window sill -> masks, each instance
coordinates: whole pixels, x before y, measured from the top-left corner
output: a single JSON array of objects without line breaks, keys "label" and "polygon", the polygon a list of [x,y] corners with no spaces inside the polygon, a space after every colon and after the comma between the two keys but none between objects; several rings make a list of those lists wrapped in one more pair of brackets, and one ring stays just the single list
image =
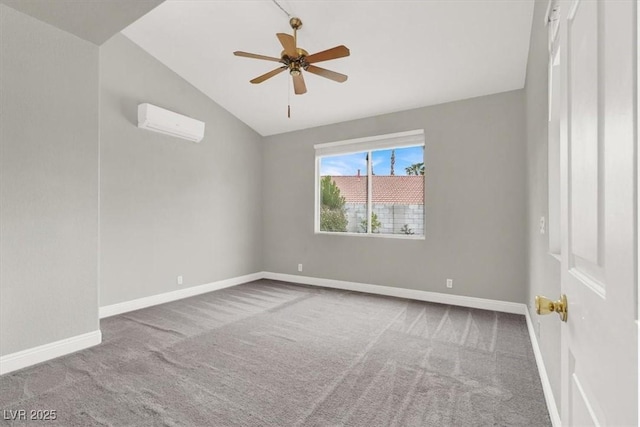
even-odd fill
[{"label": "window sill", "polygon": [[425,235],[408,235],[388,234],[370,233],[372,234],[364,233],[342,232],[333,232],[315,231],[314,234],[317,235],[340,236],[375,238],[401,239],[408,240],[425,240]]}]

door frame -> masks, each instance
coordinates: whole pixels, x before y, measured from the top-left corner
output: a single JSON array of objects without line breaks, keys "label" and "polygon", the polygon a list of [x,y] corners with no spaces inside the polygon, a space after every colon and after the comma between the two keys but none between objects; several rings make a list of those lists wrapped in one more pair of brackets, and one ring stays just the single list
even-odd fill
[{"label": "door frame", "polygon": [[[638,384],[640,389],[640,321],[639,322],[640,305],[640,214],[640,102],[639,98],[640,86],[640,9],[638,2],[634,2],[636,23],[635,28],[635,39],[634,37],[635,48],[634,53],[636,57],[634,62],[636,67],[635,72],[634,103],[636,120],[634,132],[635,132],[635,144],[636,156],[635,161],[636,189],[636,198],[635,202],[636,216],[636,269],[635,273],[636,289],[635,287],[636,309],[635,317],[638,330]],[[638,391],[638,420],[640,420],[640,390]]]}]

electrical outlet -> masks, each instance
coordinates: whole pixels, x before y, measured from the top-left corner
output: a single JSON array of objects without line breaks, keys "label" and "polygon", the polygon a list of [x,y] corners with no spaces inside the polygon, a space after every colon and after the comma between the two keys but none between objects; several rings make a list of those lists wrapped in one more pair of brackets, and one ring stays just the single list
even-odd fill
[{"label": "electrical outlet", "polygon": [[451,279],[447,279],[446,282],[446,287],[449,288],[453,288],[453,280]]},{"label": "electrical outlet", "polygon": [[182,285],[183,283],[183,276],[179,275],[181,276],[177,276],[177,283],[178,285]]},{"label": "electrical outlet", "polygon": [[541,332],[540,324],[541,326],[540,321],[536,321],[536,325],[535,330],[538,340],[540,340],[540,330]]},{"label": "electrical outlet", "polygon": [[540,228],[540,234],[545,234],[546,222],[545,217],[543,216],[541,217],[540,218],[539,224]]},{"label": "electrical outlet", "polygon": [[302,272],[303,270],[303,264],[298,264],[298,272]]}]

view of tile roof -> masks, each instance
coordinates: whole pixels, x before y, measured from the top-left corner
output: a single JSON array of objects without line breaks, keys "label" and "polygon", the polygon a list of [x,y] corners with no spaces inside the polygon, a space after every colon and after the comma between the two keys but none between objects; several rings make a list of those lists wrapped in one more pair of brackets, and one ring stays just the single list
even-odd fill
[{"label": "view of tile roof", "polygon": [[[399,204],[404,205],[424,203],[424,176],[382,176],[374,175],[372,178],[372,188],[373,198],[372,202],[375,204]],[[367,176],[332,176],[332,178],[340,190],[341,196],[345,197],[346,203],[367,203]]]}]

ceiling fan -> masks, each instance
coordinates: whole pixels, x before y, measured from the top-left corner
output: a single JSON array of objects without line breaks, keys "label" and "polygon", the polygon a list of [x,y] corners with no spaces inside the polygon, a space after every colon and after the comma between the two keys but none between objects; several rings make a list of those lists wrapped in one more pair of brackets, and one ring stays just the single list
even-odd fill
[{"label": "ceiling fan", "polygon": [[307,90],[302,73],[303,70],[329,79],[341,83],[347,80],[348,76],[343,74],[318,67],[312,64],[324,61],[345,57],[350,55],[349,49],[343,45],[337,46],[333,48],[310,55],[303,49],[297,46],[297,30],[302,27],[302,21],[296,17],[292,17],[289,22],[293,30],[293,36],[285,33],[277,33],[276,35],[284,49],[281,54],[280,58],[266,56],[239,51],[233,53],[237,56],[266,60],[280,63],[284,65],[249,81],[256,85],[288,69],[291,76],[292,76],[295,94],[300,95],[306,93]]}]

